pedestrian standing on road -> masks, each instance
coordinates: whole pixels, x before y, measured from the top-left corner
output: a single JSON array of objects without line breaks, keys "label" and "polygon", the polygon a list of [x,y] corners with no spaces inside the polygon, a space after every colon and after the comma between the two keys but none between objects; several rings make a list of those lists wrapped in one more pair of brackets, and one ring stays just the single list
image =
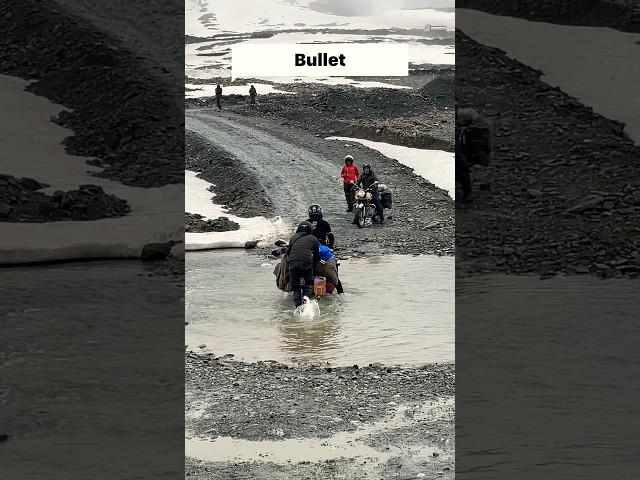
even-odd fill
[{"label": "pedestrian standing on road", "polygon": [[305,301],[310,299],[313,295],[314,281],[313,264],[321,260],[320,253],[320,243],[316,237],[312,235],[312,226],[308,221],[304,221],[299,224],[295,234],[291,238],[289,242],[288,255],[289,276],[293,287],[293,295],[295,306],[298,307]]},{"label": "pedestrian standing on road", "polygon": [[347,212],[353,212],[353,185],[358,179],[360,175],[358,168],[354,163],[353,156],[347,155],[344,160],[345,164],[342,169],[340,175],[343,181],[343,185],[345,197],[347,204]]},{"label": "pedestrian standing on road", "polygon": [[250,87],[249,91],[250,101],[251,105],[255,105],[255,103],[257,92],[255,86],[252,84]]},{"label": "pedestrian standing on road", "polygon": [[215,91],[216,103],[218,110],[221,110],[222,90],[220,84],[217,84]]}]

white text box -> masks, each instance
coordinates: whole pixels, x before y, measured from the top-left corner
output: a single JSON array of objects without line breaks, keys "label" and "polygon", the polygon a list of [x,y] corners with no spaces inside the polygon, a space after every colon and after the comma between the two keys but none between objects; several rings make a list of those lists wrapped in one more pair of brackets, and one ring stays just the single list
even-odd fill
[{"label": "white text box", "polygon": [[366,76],[408,76],[408,45],[404,44],[258,44],[245,43],[232,46],[232,78],[271,77]]}]

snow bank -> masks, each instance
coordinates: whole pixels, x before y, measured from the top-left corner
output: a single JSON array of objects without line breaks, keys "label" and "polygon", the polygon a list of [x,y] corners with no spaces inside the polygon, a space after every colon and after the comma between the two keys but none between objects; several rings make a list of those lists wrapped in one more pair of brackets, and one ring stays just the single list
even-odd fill
[{"label": "snow bank", "polygon": [[0,238],[0,264],[7,264],[91,258],[126,257],[139,257],[145,244],[181,238],[181,224],[176,224],[176,206],[181,204],[184,193],[182,184],[149,189],[124,186],[119,183],[92,176],[88,173],[100,170],[86,164],[86,158],[68,155],[60,141],[73,133],[51,122],[50,117],[58,114],[65,107],[51,103],[47,99],[24,91],[27,81],[0,75],[0,102],[3,106],[3,114],[0,118],[0,150],[3,156],[0,172],[18,177],[30,177],[50,185],[44,192],[75,189],[81,184],[93,184],[101,186],[106,192],[128,200],[132,213],[120,218],[81,222],[19,223],[3,222]]},{"label": "snow bank", "polygon": [[402,28],[407,29],[424,28],[426,24],[443,25],[451,30],[455,27],[454,13],[440,10],[426,9],[405,10],[387,9],[380,9],[367,16],[345,16],[322,13],[309,8],[309,2],[295,2],[284,0],[272,0],[257,2],[253,0],[205,0],[185,0],[185,34],[204,37],[223,32],[249,32],[269,30],[281,30],[293,28],[346,28],[361,29]]},{"label": "snow bank", "polygon": [[417,43],[409,43],[409,59],[410,63],[419,64],[430,64],[455,65],[455,47],[451,45],[429,45]]},{"label": "snow bank", "polygon": [[478,42],[502,49],[507,55],[544,72],[543,81],[575,97],[605,117],[623,122],[627,125],[626,131],[635,142],[640,141],[640,96],[637,89],[640,84],[640,47],[634,43],[640,40],[640,34],[620,32],[609,28],[554,25],[541,22],[532,22],[511,17],[498,16],[467,9],[456,9],[459,28]]},{"label": "snow bank", "polygon": [[255,241],[261,242],[276,239],[280,236],[287,234],[290,230],[280,218],[270,219],[263,217],[244,218],[229,214],[225,208],[220,205],[215,204],[210,200],[216,195],[208,190],[213,184],[197,177],[194,171],[185,171],[185,212],[198,214],[208,219],[214,219],[224,216],[240,225],[240,230],[225,232],[185,233],[185,250],[189,251],[228,248],[244,248],[246,242]]},{"label": "snow bank", "polygon": [[421,176],[438,187],[447,190],[452,199],[455,191],[455,168],[454,153],[438,150],[431,150],[412,148],[385,143],[361,139],[346,137],[328,137],[327,140],[336,140],[350,142],[357,142],[367,147],[378,151],[387,157],[392,158],[405,165],[413,169],[416,174]]},{"label": "snow bank", "polygon": [[329,85],[348,85],[359,88],[379,88],[402,89],[411,89],[411,87],[375,81],[361,81],[350,79],[343,77],[307,77],[295,78],[293,77],[284,79],[282,77],[278,78],[273,78],[270,80],[289,83],[317,83]]},{"label": "snow bank", "polygon": [[[427,24],[442,25],[453,31],[455,24],[455,16],[453,12],[429,9],[405,10],[392,9],[393,5],[378,9],[366,16],[344,16],[321,13],[308,6],[313,2],[285,0],[265,0],[261,2],[250,0],[239,0],[232,2],[221,0],[186,0],[186,34],[205,38],[226,33],[230,35],[211,41],[185,45],[185,74],[192,78],[230,77],[230,44],[243,42],[260,43],[304,43],[399,42],[409,44],[409,62],[424,64],[453,64],[455,60],[454,46],[421,44],[418,40],[431,38],[430,33],[424,30],[425,36],[412,34],[404,35],[396,33],[387,35],[367,32],[372,30],[405,29],[423,29]],[[313,28],[358,30],[358,33],[319,33],[302,31],[277,33],[269,38],[246,38],[243,34],[263,31],[300,30]],[[373,86],[395,88],[388,84],[369,85],[355,84],[364,88]],[[291,83],[293,80],[279,79],[277,83]],[[332,83],[315,79],[316,83]]]},{"label": "snow bank", "polygon": [[372,34],[368,35],[358,34],[344,34],[297,32],[278,33],[272,37],[247,40],[251,43],[275,43],[279,44],[312,43],[350,43],[367,41],[373,43],[379,42],[388,43],[405,43],[409,45],[409,63],[444,64],[451,65],[455,63],[455,47],[451,45],[430,45],[419,42],[418,40],[427,38],[413,35],[386,35]]},{"label": "snow bank", "polygon": [[[244,40],[238,39],[236,43],[254,43],[258,44],[273,43],[279,44],[314,43],[350,43],[366,41],[373,43],[406,43],[409,47],[409,62],[415,64],[442,64],[451,65],[455,63],[455,49],[453,45],[427,45],[417,41],[420,37],[413,35],[404,36],[400,35],[358,34],[343,34],[296,32],[278,33],[270,38],[260,38]],[[185,45],[185,72],[188,77],[195,78],[231,77],[231,61],[230,46],[227,39]],[[363,82],[359,84],[340,77],[336,80],[319,77],[305,77],[306,81],[315,83],[336,84],[346,84],[351,83],[355,86],[366,88],[372,87],[399,88],[394,85],[380,82]],[[285,84],[294,82],[295,77],[259,77],[263,79]]]}]

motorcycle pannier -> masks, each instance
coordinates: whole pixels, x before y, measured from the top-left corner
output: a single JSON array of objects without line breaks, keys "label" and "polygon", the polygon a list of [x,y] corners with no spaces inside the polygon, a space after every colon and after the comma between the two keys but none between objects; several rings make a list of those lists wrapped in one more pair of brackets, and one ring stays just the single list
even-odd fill
[{"label": "motorcycle pannier", "polygon": [[288,257],[285,255],[283,255],[280,261],[275,265],[273,274],[276,276],[276,284],[279,289],[286,292],[290,292],[293,291],[293,286],[290,279],[288,269]]},{"label": "motorcycle pannier", "polygon": [[392,208],[392,192],[388,190],[381,194],[381,202],[383,206],[383,208],[390,209]]}]

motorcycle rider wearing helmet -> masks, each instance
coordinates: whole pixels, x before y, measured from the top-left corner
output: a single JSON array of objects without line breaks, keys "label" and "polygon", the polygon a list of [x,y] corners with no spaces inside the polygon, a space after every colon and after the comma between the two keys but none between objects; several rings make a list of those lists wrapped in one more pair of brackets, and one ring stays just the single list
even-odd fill
[{"label": "motorcycle rider wearing helmet", "polygon": [[335,239],[329,223],[323,219],[323,211],[320,205],[314,204],[309,207],[308,212],[309,217],[307,221],[312,225],[312,234],[318,239],[321,244],[330,246],[329,247],[334,248]]},{"label": "motorcycle rider wearing helmet", "polygon": [[353,212],[353,184],[356,182],[360,175],[358,168],[354,163],[353,156],[347,155],[344,160],[345,164],[342,168],[340,175],[343,181],[344,192],[348,207],[347,212]]},{"label": "motorcycle rider wearing helmet", "polygon": [[[378,179],[372,169],[370,164],[364,164],[362,168],[362,173],[355,184],[366,190],[373,185],[378,183]],[[380,194],[375,187],[372,192],[373,202],[376,208],[376,213],[379,219],[379,223],[384,224],[384,211],[381,200]]]},{"label": "motorcycle rider wearing helmet", "polygon": [[[288,258],[289,276],[292,282],[294,303],[296,307],[300,306],[303,302],[303,298],[311,298],[313,294],[314,281],[313,264],[321,260],[320,253],[320,244],[317,238],[312,235],[312,227],[309,222],[303,221],[298,226],[295,234],[291,237],[287,251]],[[304,286],[300,286],[302,278],[304,281]]]}]

